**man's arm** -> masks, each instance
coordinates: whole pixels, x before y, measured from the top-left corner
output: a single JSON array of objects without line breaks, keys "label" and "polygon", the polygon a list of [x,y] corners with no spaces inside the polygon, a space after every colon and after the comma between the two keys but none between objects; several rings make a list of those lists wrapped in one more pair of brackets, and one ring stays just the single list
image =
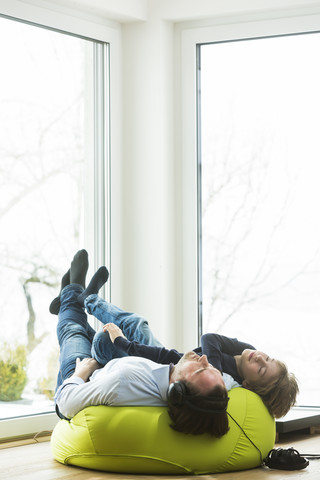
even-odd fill
[{"label": "man's arm", "polygon": [[102,405],[108,405],[114,403],[117,396],[117,389],[119,385],[119,376],[117,370],[105,376],[101,376],[97,380],[86,382],[81,378],[74,375],[65,381],[58,390],[55,397],[55,401],[59,411],[65,418],[70,419],[81,410],[89,406]]},{"label": "man's arm", "polygon": [[[95,370],[96,370],[102,367],[99,364],[95,359],[91,358],[85,358],[81,360],[77,357],[75,370],[73,374],[61,384],[56,393],[54,398],[56,407],[57,414],[62,418],[71,418],[75,413],[70,413],[64,403],[69,403],[66,398],[70,397],[70,392],[87,382],[89,378]],[[81,406],[77,411],[81,410]],[[76,405],[73,406],[77,409]],[[71,409],[73,411],[72,406]]]},{"label": "man's arm", "polygon": [[84,382],[87,382],[89,378],[95,370],[96,370],[102,367],[101,366],[95,359],[91,358],[85,358],[81,360],[78,357],[76,360],[76,367],[74,373],[70,378],[71,380],[74,376],[75,377],[81,378]]},{"label": "man's arm", "polygon": [[77,377],[67,379],[62,386],[61,390],[57,392],[55,400],[59,411],[65,418],[71,418],[81,410],[89,406],[101,405],[122,406],[134,405],[157,406],[162,406],[167,404],[166,397],[167,390],[169,383],[169,375],[170,367],[167,365],[160,365],[145,359],[137,357],[125,357],[112,360],[99,370],[91,377],[90,381],[85,383],[81,378]]},{"label": "man's arm", "polygon": [[164,347],[153,346],[149,345],[144,345],[134,341],[129,341],[123,334],[123,333],[119,327],[112,323],[105,324],[103,328],[105,332],[108,331],[111,340],[115,346],[130,356],[136,356],[146,358],[160,364],[168,364],[172,363],[176,364],[180,359],[182,355],[174,349],[169,350]]}]

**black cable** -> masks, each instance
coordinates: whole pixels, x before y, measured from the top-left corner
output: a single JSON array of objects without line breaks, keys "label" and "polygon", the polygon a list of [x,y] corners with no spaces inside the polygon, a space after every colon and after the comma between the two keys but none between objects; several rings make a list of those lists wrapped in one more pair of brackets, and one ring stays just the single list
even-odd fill
[{"label": "black cable", "polygon": [[243,433],[245,436],[256,449],[259,453],[260,457],[261,466],[264,465],[264,461],[263,460],[261,451],[250,438],[246,433],[244,430],[229,412],[227,412],[228,415],[240,429]]},{"label": "black cable", "polygon": [[[261,451],[250,438],[246,433],[242,427],[234,418],[229,412],[226,412],[227,414],[234,422],[240,429],[245,436],[256,449],[259,452],[261,465],[262,467],[264,464],[264,460],[263,460]],[[305,454],[301,453],[300,456],[305,458],[309,460],[313,460],[320,459],[320,454]]]},{"label": "black cable", "polygon": [[301,456],[306,458],[310,460],[320,459],[320,454],[300,454]]}]

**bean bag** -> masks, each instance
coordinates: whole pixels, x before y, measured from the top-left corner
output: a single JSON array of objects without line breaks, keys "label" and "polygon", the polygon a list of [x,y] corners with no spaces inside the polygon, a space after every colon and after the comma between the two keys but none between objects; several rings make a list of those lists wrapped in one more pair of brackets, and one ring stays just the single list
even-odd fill
[{"label": "bean bag", "polygon": [[269,451],[274,447],[275,435],[275,423],[258,395],[243,388],[234,388],[229,393],[228,411],[242,428],[246,435],[233,420],[229,418],[230,431],[219,439],[206,434],[194,436],[176,432],[170,428],[170,420],[166,407],[119,407],[97,406],[88,407],[76,415],[71,421],[59,420],[52,434],[51,443],[53,458],[64,464],[111,472],[138,474],[206,474],[254,468],[261,464],[259,452],[250,441],[251,440],[261,452],[262,458],[266,457]]}]

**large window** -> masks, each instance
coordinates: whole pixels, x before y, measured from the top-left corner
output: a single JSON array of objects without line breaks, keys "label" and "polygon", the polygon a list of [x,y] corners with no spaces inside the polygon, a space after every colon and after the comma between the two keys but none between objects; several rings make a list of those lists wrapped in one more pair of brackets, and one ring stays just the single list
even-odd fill
[{"label": "large window", "polygon": [[298,401],[299,405],[319,405],[317,366],[320,360],[318,341],[320,330],[320,223],[318,209],[320,202],[319,176],[320,145],[318,132],[320,68],[316,60],[320,47],[320,33],[205,44],[198,46],[199,84],[201,167],[201,205],[200,218],[202,238],[200,251],[202,255],[201,268],[202,332],[214,331],[246,341],[286,362],[299,379],[301,392]]},{"label": "large window", "polygon": [[55,332],[57,319],[49,313],[48,306],[59,290],[60,280],[75,252],[84,246],[92,253],[91,262],[92,272],[95,263],[106,263],[108,252],[108,206],[107,202],[108,158],[108,45],[0,17],[0,61],[2,66],[0,80],[0,127],[1,131],[0,150],[0,260],[1,315],[0,368],[0,419],[53,411],[52,399],[56,380],[58,361],[58,348]]}]

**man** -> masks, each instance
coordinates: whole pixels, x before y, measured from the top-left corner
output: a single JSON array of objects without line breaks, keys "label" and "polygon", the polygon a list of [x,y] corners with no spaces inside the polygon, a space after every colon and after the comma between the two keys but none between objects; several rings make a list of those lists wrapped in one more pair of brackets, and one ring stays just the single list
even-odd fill
[{"label": "man", "polygon": [[[88,267],[88,256],[86,250],[80,250],[74,257],[70,269],[62,278],[60,295],[50,304],[50,312],[59,314],[57,333],[60,349],[60,368],[55,398],[57,414],[62,418],[71,418],[82,409],[92,405],[112,405],[120,406],[133,405],[162,406],[167,405],[169,391],[169,414],[173,422],[172,427],[178,431],[194,434],[207,433],[219,437],[228,432],[228,421],[226,411],[228,400],[226,388],[220,371],[210,364],[205,355],[200,357],[191,352],[184,355],[177,365],[161,365],[145,358],[123,356],[119,359],[115,352],[104,367],[91,357],[92,342],[96,333],[88,323],[83,304],[87,297],[95,296],[108,278],[108,270],[102,266],[85,289],[85,280]],[[154,340],[152,335],[143,335],[138,328],[136,334],[132,331],[130,340],[151,344]],[[183,391],[177,391],[177,387],[183,387]]]}]

